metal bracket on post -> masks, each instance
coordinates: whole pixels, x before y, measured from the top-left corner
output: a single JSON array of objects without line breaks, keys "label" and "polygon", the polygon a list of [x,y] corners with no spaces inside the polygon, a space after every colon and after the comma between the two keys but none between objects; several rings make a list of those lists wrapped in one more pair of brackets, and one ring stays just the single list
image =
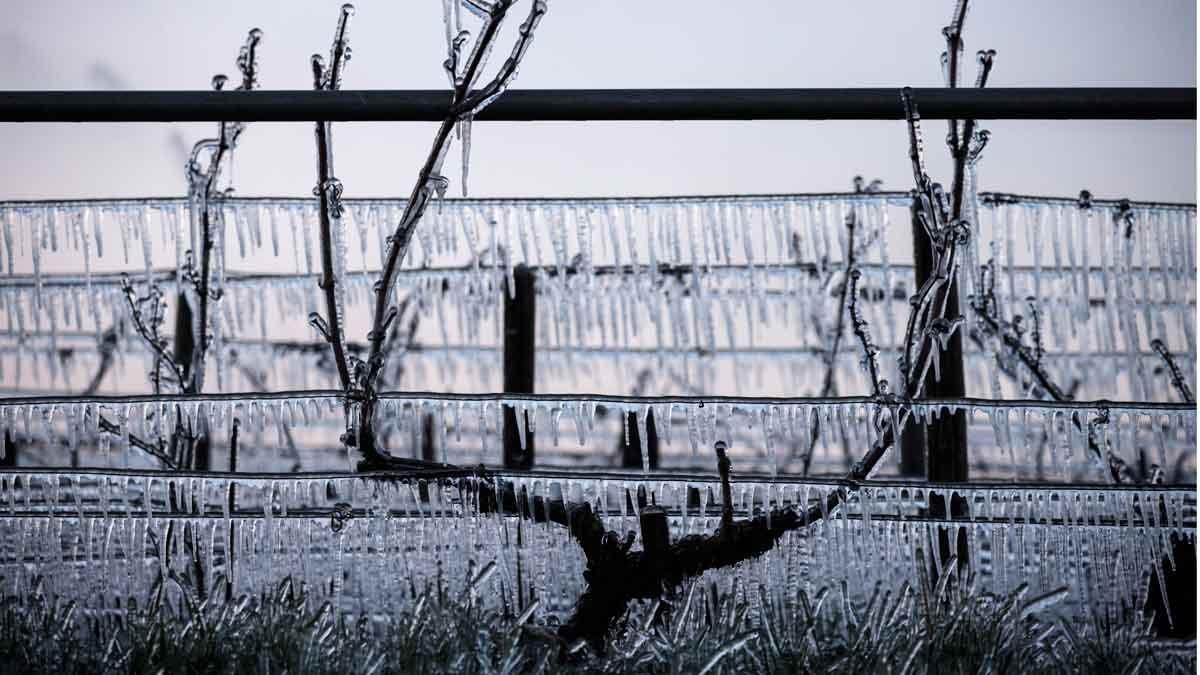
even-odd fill
[{"label": "metal bracket on post", "polygon": [[[536,302],[534,273],[524,265],[517,265],[513,272],[514,289],[504,297],[504,361],[503,384],[505,393],[528,394],[534,392],[536,313]],[[529,469],[533,467],[535,454],[533,433],[528,433],[528,420],[518,419],[515,409],[504,407],[503,452],[504,467],[508,469]]]}]

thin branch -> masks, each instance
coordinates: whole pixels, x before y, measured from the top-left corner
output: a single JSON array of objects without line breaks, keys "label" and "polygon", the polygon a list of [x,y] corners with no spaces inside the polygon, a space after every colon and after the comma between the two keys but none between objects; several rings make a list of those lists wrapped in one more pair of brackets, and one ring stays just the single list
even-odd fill
[{"label": "thin branch", "polygon": [[847,258],[845,262],[846,272],[839,299],[838,310],[835,317],[835,330],[829,352],[828,363],[820,396],[829,396],[834,389],[836,362],[844,329],[844,317],[849,295],[852,291],[850,277],[856,269],[856,260],[854,242],[856,227],[856,214],[852,208],[845,218],[845,226],[847,230]]},{"label": "thin branch", "polygon": [[[380,279],[376,287],[376,299],[371,327],[368,337],[370,348],[364,374],[359,384],[363,391],[356,434],[347,434],[347,439],[354,442],[368,459],[380,456],[372,428],[375,406],[375,395],[377,380],[387,358],[384,346],[389,327],[396,314],[390,303],[397,271],[406,254],[413,234],[432,198],[444,195],[448,182],[440,173],[448,147],[451,133],[459,121],[470,115],[488,101],[470,97],[471,86],[481,72],[498,32],[499,26],[515,0],[498,0],[493,3],[467,3],[468,10],[484,13],[484,24],[451,97],[447,113],[436,133],[432,147],[413,187],[400,220],[388,241],[388,250]],[[530,0],[534,3],[527,25],[523,27],[512,55],[493,83],[498,87],[507,83],[515,73],[520,60],[526,52],[533,31],[545,10],[545,4],[540,0]],[[503,89],[493,87],[489,96],[496,96]]]},{"label": "thin branch", "polygon": [[[994,260],[990,260],[981,273],[982,286],[980,295],[972,298],[969,304],[977,317],[982,320],[982,329],[999,339],[1004,347],[1025,367],[1039,387],[1052,399],[1059,402],[1072,400],[1071,396],[1063,392],[1042,364],[1040,347],[1036,346],[1032,349],[1026,345],[1018,323],[1007,321],[1000,317],[994,289]],[[1100,427],[1108,423],[1108,410],[1103,410],[1100,416],[1089,424],[1086,430],[1077,416],[1072,415],[1072,423],[1081,432],[1086,434],[1088,447],[1098,463],[1107,470],[1106,474],[1116,483],[1124,482],[1125,462],[1111,451],[1106,440],[1098,439]],[[1035,340],[1040,340],[1040,330],[1035,318]]]},{"label": "thin branch", "polygon": [[[847,230],[847,258],[845,262],[845,271],[835,321],[835,329],[828,357],[825,375],[820,395],[824,397],[829,396],[834,392],[836,369],[841,340],[844,332],[844,316],[849,294],[854,292],[851,277],[857,271],[855,265],[855,247],[856,215],[852,208],[844,220]],[[802,467],[802,475],[808,476],[820,433],[820,422],[815,422],[811,427],[808,449]],[[861,177],[856,177],[856,190],[861,191]]]},{"label": "thin branch", "polygon": [[862,317],[858,307],[858,299],[857,286],[862,273],[856,268],[850,272],[848,283],[852,288],[850,296],[850,308],[853,331],[859,342],[864,354],[864,362],[872,388],[872,395],[878,396],[887,394],[887,382],[880,377],[877,357],[879,350],[877,346],[873,344],[869,334],[869,326],[866,320]]},{"label": "thin branch", "polygon": [[[199,270],[191,270],[197,305],[195,319],[198,338],[194,347],[193,359],[189,369],[190,379],[183,387],[190,393],[197,393],[203,390],[207,354],[211,340],[209,333],[210,301],[220,298],[220,289],[212,289],[214,230],[212,202],[223,198],[216,188],[223,166],[223,161],[236,146],[246,124],[239,122],[220,122],[217,139],[204,139],[194,145],[187,168],[191,198],[199,200],[200,221],[199,242],[193,241],[194,249],[198,244]],[[249,31],[246,42],[239,54],[236,64],[244,77],[237,90],[250,90],[258,86],[257,50],[262,37],[262,31],[256,28]],[[225,75],[216,75],[213,80],[214,89],[221,90],[227,81]],[[207,171],[202,168],[199,158],[204,150],[211,150]]]},{"label": "thin branch", "polygon": [[[342,304],[339,292],[335,257],[344,255],[345,243],[341,235],[335,242],[333,221],[341,218],[343,209],[341,203],[342,185],[334,175],[332,139],[332,124],[327,121],[317,121],[315,125],[318,165],[318,182],[313,193],[319,197],[319,223],[322,275],[319,285],[324,295],[326,310],[325,322],[314,321],[317,317],[310,315],[310,320],[331,346],[340,383],[343,391],[350,391],[352,385],[340,315]],[[319,55],[314,54],[311,60],[314,77],[314,90],[335,91],[340,87],[343,67],[350,54],[347,37],[349,20],[355,10],[352,5],[346,4],[341,7],[334,43],[331,48],[330,66],[325,68]]]},{"label": "thin branch", "polygon": [[153,444],[131,433],[124,433],[120,427],[102,416],[98,421],[100,431],[113,435],[126,437],[130,445],[139,449],[157,459],[168,469],[176,470],[180,468],[177,462],[159,445]]},{"label": "thin branch", "polygon": [[104,332],[100,340],[98,347],[100,362],[96,372],[82,392],[83,396],[94,396],[114,362],[124,322],[119,321]]},{"label": "thin branch", "polygon": [[161,364],[166,364],[172,372],[176,382],[181,389],[185,386],[187,377],[184,369],[167,349],[168,340],[160,335],[160,329],[165,317],[165,309],[160,287],[152,284],[146,297],[138,297],[128,276],[122,278],[122,289],[134,329],[155,354],[156,360],[156,369],[151,376],[157,391],[160,384],[157,368]]},{"label": "thin branch", "polygon": [[1171,382],[1181,399],[1186,403],[1193,404],[1195,400],[1182,371],[1171,352],[1167,348],[1163,340],[1156,338],[1151,342],[1151,346],[1159,355],[1165,363],[1171,376]]},{"label": "thin branch", "polygon": [[492,80],[482,88],[466,97],[455,109],[459,116],[476,114],[499,96],[508,86],[515,77],[520,63],[532,42],[533,34],[548,8],[545,0],[531,0],[529,14],[518,30],[518,36],[511,53]]},{"label": "thin branch", "polygon": [[[942,57],[946,87],[957,88],[959,80],[959,60],[963,50],[962,31],[968,4],[968,0],[958,0],[950,24],[943,28],[942,33],[945,38],[947,47]],[[947,141],[953,153],[957,154],[960,141],[958,127],[959,121],[955,119],[947,119],[948,131]]]}]

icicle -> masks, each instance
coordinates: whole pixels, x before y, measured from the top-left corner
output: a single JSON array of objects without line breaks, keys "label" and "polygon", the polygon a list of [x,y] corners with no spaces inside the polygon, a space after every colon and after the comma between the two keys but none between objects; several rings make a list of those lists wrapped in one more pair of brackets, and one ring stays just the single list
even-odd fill
[{"label": "icicle", "polygon": [[471,145],[471,134],[473,115],[468,114],[459,121],[458,126],[461,137],[461,148],[462,152],[461,167],[461,185],[462,197],[466,198],[468,195],[468,183]]},{"label": "icicle", "polygon": [[[643,405],[640,410],[635,410],[634,412],[638,435],[639,435],[640,449],[642,461],[643,473],[648,474],[650,469],[649,442],[649,438],[647,420],[649,409],[649,405]],[[628,445],[628,421],[626,418],[626,432],[627,430],[626,442]]]}]

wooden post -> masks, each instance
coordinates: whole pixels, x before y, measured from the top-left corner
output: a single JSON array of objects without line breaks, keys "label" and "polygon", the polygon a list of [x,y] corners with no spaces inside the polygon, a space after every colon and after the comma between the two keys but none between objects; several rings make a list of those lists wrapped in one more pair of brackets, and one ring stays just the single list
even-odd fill
[{"label": "wooden post", "polygon": [[[177,296],[175,320],[174,353],[175,360],[187,370],[192,366],[195,347],[193,332],[193,316],[192,309],[185,293],[180,292]],[[177,447],[177,451],[182,451],[182,456],[190,459],[192,464],[190,468],[200,471],[208,471],[213,469],[212,452],[206,423],[201,419],[199,429],[191,430],[198,435],[190,449]]]},{"label": "wooden post", "polygon": [[436,462],[435,432],[434,423],[434,415],[425,413],[422,417],[420,436],[421,460],[428,462]]},{"label": "wooden post", "polygon": [[[514,291],[506,294],[504,300],[504,364],[503,383],[505,393],[534,393],[536,309],[534,274],[524,265],[518,265],[514,270]],[[510,469],[529,469],[533,467],[535,452],[533,434],[526,434],[525,419],[518,420],[515,410],[506,407],[504,411],[503,449],[504,467]],[[525,434],[527,439],[523,449],[520,434]]]},{"label": "wooden post", "polygon": [[668,550],[670,545],[670,535],[667,514],[663,508],[656,505],[651,505],[642,509],[640,515],[640,526],[642,537],[643,547],[647,560],[653,564],[661,561]]},{"label": "wooden post", "polygon": [[[626,423],[629,429],[628,442],[626,442],[623,433],[621,438],[622,456],[622,468],[643,469],[640,432],[636,420],[636,413],[630,412],[627,417]],[[652,411],[648,411],[646,416],[647,446],[650,469],[657,469],[659,465],[659,440]]]},{"label": "wooden post", "polygon": [[[1171,559],[1165,556],[1159,561],[1164,575],[1160,578],[1158,570],[1152,571],[1144,610],[1154,614],[1153,625],[1154,633],[1160,637],[1181,638],[1195,638],[1197,607],[1192,601],[1196,594],[1197,573],[1196,558],[1196,545],[1181,535],[1171,534],[1168,544],[1172,549],[1173,566]],[[1163,597],[1169,597],[1169,608]],[[1162,584],[1165,579],[1165,590]]]},{"label": "wooden post", "polygon": [[[951,414],[942,414],[924,426],[912,421],[901,433],[901,469],[907,476],[923,467],[926,479],[931,483],[954,483],[968,481],[967,419],[963,411]],[[929,370],[924,388],[926,398],[957,398],[965,396],[965,381],[962,348],[962,331],[956,331],[944,350],[940,351],[938,367]],[[933,272],[932,243],[917,217],[917,206],[915,201],[911,207],[915,277],[915,288],[920,288]],[[942,530],[939,537],[942,559],[947,558],[952,553],[965,563],[967,551],[965,533],[958,528],[953,528],[957,533],[955,546],[948,540],[951,532],[948,528]],[[948,506],[940,496],[930,496],[930,515],[937,518],[966,516],[966,504],[960,498]],[[957,280],[952,280],[948,292],[945,315],[950,318],[960,315]],[[935,371],[940,371],[940,377],[935,377]]]},{"label": "wooden post", "polygon": [[13,440],[10,430],[5,430],[3,437],[0,441],[3,445],[4,454],[0,461],[0,467],[17,467],[17,462],[18,446]]}]

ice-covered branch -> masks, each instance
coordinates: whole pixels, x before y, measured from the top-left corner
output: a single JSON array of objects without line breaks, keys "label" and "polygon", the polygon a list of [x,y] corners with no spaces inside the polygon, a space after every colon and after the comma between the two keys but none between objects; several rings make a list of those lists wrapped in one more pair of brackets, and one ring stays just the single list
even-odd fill
[{"label": "ice-covered branch", "polygon": [[[446,116],[439,127],[429,154],[419,173],[399,222],[387,241],[387,252],[380,279],[375,290],[375,305],[368,339],[370,349],[361,381],[362,396],[357,429],[347,436],[368,459],[380,456],[372,427],[375,410],[375,389],[388,355],[385,349],[387,333],[396,310],[391,304],[396,273],[407,252],[412,236],[431,200],[444,195],[449,181],[441,175],[442,165],[449,146],[451,133],[461,121],[469,124],[471,115],[486,100],[473,98],[472,85],[481,72],[495,40],[501,23],[516,0],[497,0],[490,2],[470,0],[463,7],[483,17],[483,26],[452,93]],[[521,59],[526,54],[533,31],[547,7],[543,0],[532,0],[533,6],[510,57],[491,86],[488,96],[499,95],[515,73]],[[463,137],[465,160],[470,131],[464,128]],[[455,53],[461,48],[453,45],[457,35],[451,41],[450,49]],[[446,12],[447,21],[457,16],[455,12]],[[450,66],[452,73],[457,67],[457,58]]]},{"label": "ice-covered branch", "polygon": [[[514,515],[528,521],[564,525],[585,554],[587,585],[570,615],[556,634],[569,647],[581,639],[598,645],[632,600],[657,599],[664,590],[711,570],[730,567],[767,553],[786,533],[805,527],[828,515],[847,495],[846,489],[838,490],[815,506],[785,505],[743,520],[734,520],[730,462],[724,442],[714,445],[721,485],[721,518],[715,533],[688,535],[671,543],[664,535],[665,512],[652,506],[642,508],[643,550],[630,550],[637,537],[633,531],[623,534],[608,530],[589,504],[530,495],[524,488],[516,490],[510,482],[494,479],[481,470],[467,482],[479,513]],[[845,484],[852,489],[858,473],[853,472]]]},{"label": "ice-covered branch", "polygon": [[177,362],[174,357],[167,349],[167,339],[161,335],[160,330],[165,317],[165,305],[160,288],[156,285],[151,285],[148,296],[138,297],[130,279],[124,278],[122,284],[122,288],[133,326],[136,332],[152,350],[156,358],[156,366],[151,378],[157,393],[161,387],[161,378],[157,368],[163,364],[171,370],[176,385],[182,389],[186,383],[185,368]]},{"label": "ice-covered branch", "polygon": [[[1034,312],[1034,346],[1027,345],[1019,316],[1012,321],[1006,320],[1000,315],[994,289],[995,278],[994,261],[990,259],[981,272],[981,288],[979,294],[970,298],[970,305],[983,330],[992,336],[1024,366],[1037,384],[1052,400],[1059,402],[1071,401],[1071,397],[1060,387],[1043,365],[1040,330],[1040,324],[1035,303],[1029,303]],[[1074,426],[1086,434],[1088,447],[1096,462],[1106,470],[1106,474],[1115,482],[1122,482],[1122,471],[1125,463],[1108,448],[1107,440],[1099,428],[1108,423],[1107,411],[1085,429],[1077,416],[1071,416]]]},{"label": "ice-covered branch", "polygon": [[[957,88],[959,81],[959,69],[963,48],[962,32],[969,0],[958,0],[953,13],[950,24],[941,29],[946,42],[946,51],[942,53],[941,58],[945,83],[947,87]],[[957,153],[960,140],[959,135],[959,120],[949,118],[947,141],[953,152]]]},{"label": "ice-covered branch", "polygon": [[[205,373],[207,353],[211,342],[210,328],[211,302],[221,296],[220,288],[214,288],[213,270],[216,230],[224,228],[212,204],[224,196],[216,188],[227,158],[236,146],[246,124],[239,122],[220,122],[217,139],[204,139],[195,144],[187,168],[189,187],[189,198],[194,226],[192,240],[192,254],[199,259],[198,269],[194,269],[193,296],[197,305],[194,311],[194,347],[192,361],[188,369],[189,381],[183,386],[192,393],[202,391]],[[249,31],[246,42],[239,54],[237,65],[243,76],[239,90],[250,90],[258,86],[258,71],[257,50],[262,38],[262,31],[256,28]],[[213,87],[219,91],[228,80],[223,74],[213,77]],[[207,169],[202,166],[200,156],[205,149],[210,151]]]},{"label": "ice-covered branch", "polygon": [[[848,301],[853,306],[856,299],[852,297],[856,290],[856,279],[851,278],[856,272],[856,249],[855,244],[856,218],[855,210],[851,209],[844,220],[847,231],[847,242],[845,268],[834,325],[834,334],[827,354],[825,375],[819,395],[823,397],[832,395],[835,390],[835,377],[840,346],[844,331],[844,317]],[[820,422],[813,424],[809,437],[807,452],[804,457],[801,475],[808,475],[820,435]],[[863,187],[861,176],[855,176],[855,190],[860,193],[871,189]],[[875,187],[877,181],[872,183],[870,187]]]},{"label": "ice-covered branch", "polygon": [[1162,339],[1156,338],[1151,342],[1151,346],[1164,362],[1170,374],[1171,382],[1182,400],[1186,403],[1194,403],[1195,401],[1182,370]]},{"label": "ice-covered branch", "polygon": [[849,303],[853,330],[862,348],[864,356],[863,362],[868,374],[868,378],[872,385],[872,394],[876,396],[886,394],[888,386],[886,381],[880,378],[877,356],[879,351],[878,347],[872,342],[869,332],[869,325],[860,313],[858,303],[857,285],[862,273],[856,268],[851,270],[847,282],[851,288]]},{"label": "ice-covered branch", "polygon": [[[319,222],[322,276],[318,284],[323,291],[326,313],[322,334],[331,347],[340,383],[343,390],[349,391],[353,385],[347,357],[342,323],[344,308],[344,293],[341,284],[346,272],[346,244],[341,202],[342,186],[334,174],[332,139],[332,124],[327,121],[316,121],[315,136],[317,149],[318,181],[313,191],[319,200]],[[338,24],[331,50],[329,67],[325,67],[320,55],[313,54],[311,61],[314,78],[314,90],[335,91],[340,87],[342,71],[351,54],[348,42],[348,24],[355,10],[351,4],[341,6]]]},{"label": "ice-covered branch", "polygon": [[461,116],[474,116],[505,91],[517,74],[520,63],[532,42],[534,32],[549,8],[544,0],[531,0],[529,14],[518,30],[518,35],[510,55],[502,65],[494,78],[481,88],[468,94],[456,108],[456,112]]},{"label": "ice-covered branch", "polygon": [[131,433],[127,433],[117,425],[101,416],[98,420],[98,427],[101,432],[113,435],[126,437],[130,445],[137,448],[159,460],[166,469],[176,470],[181,468],[174,458],[159,445],[147,441]]}]

